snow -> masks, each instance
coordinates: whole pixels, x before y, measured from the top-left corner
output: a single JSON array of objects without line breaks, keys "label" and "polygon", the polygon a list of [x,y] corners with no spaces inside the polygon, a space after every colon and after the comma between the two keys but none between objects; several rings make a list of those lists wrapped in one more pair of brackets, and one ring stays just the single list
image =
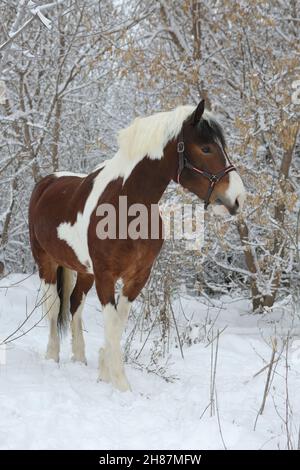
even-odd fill
[{"label": "snow", "polygon": [[[173,334],[166,367],[166,358],[160,358],[160,365],[167,370],[163,375],[177,378],[172,382],[167,382],[158,374],[146,372],[129,360],[126,370],[133,391],[124,393],[114,390],[110,384],[97,383],[98,350],[103,340],[103,326],[99,304],[93,290],[88,296],[84,312],[85,332],[88,366],[71,363],[70,339],[66,338],[62,344],[60,365],[44,360],[48,331],[45,319],[24,336],[8,344],[6,350],[6,362],[0,352],[0,417],[0,449],[224,449],[224,443],[227,449],[283,449],[287,447],[287,434],[285,425],[280,416],[285,417],[286,391],[285,352],[280,356],[263,413],[258,419],[255,431],[254,424],[262,401],[268,369],[253,377],[271,360],[270,338],[277,336],[279,351],[288,332],[291,336],[288,357],[288,390],[290,406],[289,426],[292,443],[296,449],[300,420],[300,404],[297,395],[300,385],[300,360],[299,317],[290,306],[288,298],[266,315],[251,315],[248,301],[225,296],[208,307],[202,299],[183,297],[174,306],[180,332],[184,331],[183,360]],[[24,321],[25,314],[33,308],[36,301],[39,282],[36,276],[12,275],[0,281],[0,342]],[[216,375],[218,411],[210,415],[211,364],[212,346],[209,340],[220,330]],[[151,348],[159,336],[159,331],[154,329],[138,361],[147,365]],[[41,309],[37,308],[22,330],[27,329],[41,318]],[[141,341],[140,335],[135,336],[130,348],[140,350],[145,339],[145,333]],[[131,316],[125,337],[133,330],[134,322]],[[184,319],[181,309],[189,320]]]}]

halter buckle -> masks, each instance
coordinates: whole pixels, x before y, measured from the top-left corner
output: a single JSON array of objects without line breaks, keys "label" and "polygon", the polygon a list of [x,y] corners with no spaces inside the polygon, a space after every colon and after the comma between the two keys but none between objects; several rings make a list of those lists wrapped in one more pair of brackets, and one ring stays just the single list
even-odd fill
[{"label": "halter buckle", "polygon": [[185,142],[181,141],[177,143],[177,152],[180,153],[184,152],[184,143]]},{"label": "halter buckle", "polygon": [[218,179],[217,175],[212,174],[209,178],[209,179],[211,183],[215,183],[217,182],[219,178]]}]

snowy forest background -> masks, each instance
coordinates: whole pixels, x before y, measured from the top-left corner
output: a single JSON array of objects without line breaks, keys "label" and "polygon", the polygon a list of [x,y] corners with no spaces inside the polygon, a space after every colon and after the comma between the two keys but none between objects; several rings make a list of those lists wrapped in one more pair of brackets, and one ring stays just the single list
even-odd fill
[{"label": "snowy forest background", "polygon": [[[182,104],[197,104],[202,96],[207,106],[218,114],[225,130],[230,155],[244,181],[248,194],[243,214],[236,218],[218,219],[208,211],[205,217],[205,243],[201,251],[185,251],[179,241],[165,243],[148,284],[139,298],[140,311],[134,309],[132,327],[125,343],[126,360],[130,364],[172,382],[171,372],[157,358],[168,356],[172,337],[182,354],[185,346],[201,343],[201,352],[188,353],[191,371],[201,361],[210,367],[209,389],[211,417],[218,409],[215,386],[217,354],[228,359],[228,368],[222,369],[224,387],[237,369],[245,372],[251,363],[261,382],[250,391],[228,396],[228,419],[221,430],[219,413],[215,430],[221,442],[203,444],[223,448],[235,433],[230,417],[243,415],[246,399],[251,410],[239,445],[233,438],[231,448],[239,448],[246,443],[255,447],[268,440],[274,422],[281,422],[272,443],[279,448],[300,448],[300,412],[298,402],[300,354],[294,355],[293,390],[287,389],[293,335],[299,339],[300,204],[299,200],[300,182],[300,0],[273,1],[195,0],[0,0],[0,277],[6,289],[10,273],[24,273],[14,277],[8,298],[4,297],[0,332],[12,310],[21,324],[24,313],[10,307],[23,290],[36,288],[22,280],[35,269],[29,245],[27,214],[29,198],[35,183],[43,176],[57,170],[89,172],[104,159],[111,158],[116,150],[116,134],[136,117],[170,109]],[[263,359],[261,366],[251,357],[252,351],[228,335],[218,351],[219,337],[229,323],[236,333],[237,325],[244,329],[242,335],[262,335],[263,341],[254,345]],[[276,385],[273,413],[268,414],[262,436],[253,440],[249,430],[257,413],[263,414],[267,399]],[[164,197],[169,200],[190,202],[194,197],[172,183]],[[198,446],[189,432],[195,414],[193,409],[186,416],[186,430],[182,441],[178,441],[176,419],[174,426],[174,446],[190,437],[188,445]],[[184,308],[186,300],[181,300],[181,313],[178,317],[178,300],[182,294],[198,302],[201,321],[190,315],[191,307]],[[150,346],[151,363],[140,363],[154,324],[160,332]],[[152,382],[152,404],[145,400],[145,410],[152,406],[153,414],[165,399],[154,394],[162,385]],[[166,397],[179,398],[178,388],[166,389]],[[188,380],[181,402],[193,387]],[[6,324],[8,339],[14,330],[12,324]],[[135,340],[138,336],[143,346],[137,353]],[[236,364],[230,355],[234,350],[239,355]],[[156,449],[163,441],[150,439]],[[199,400],[199,387],[190,400]],[[238,376],[236,389],[245,385]],[[232,405],[240,401],[242,407],[233,410]],[[224,313],[220,324],[217,320],[223,307]],[[20,440],[19,445],[28,448],[29,444]],[[17,282],[19,294],[14,297]],[[121,445],[130,446],[124,438]],[[90,309],[97,308],[91,300]],[[204,387],[202,379],[197,386]],[[295,396],[294,408],[290,403]],[[166,410],[170,401],[166,398]]]},{"label": "snowy forest background", "polygon": [[[29,272],[34,267],[28,240],[27,214],[28,200],[34,185],[42,176],[57,170],[89,172],[101,161],[112,156],[116,150],[116,133],[135,117],[169,109],[181,104],[195,104],[204,96],[208,106],[220,115],[227,135],[230,152],[247,186],[248,200],[243,216],[235,222],[216,221],[207,214],[206,227],[206,243],[201,253],[178,253],[173,245],[165,247],[165,254],[173,267],[171,283],[168,276],[162,276],[174,289],[186,284],[197,293],[218,294],[232,289],[252,298],[253,308],[272,307],[276,297],[296,295],[299,282],[299,149],[299,101],[296,88],[299,77],[299,24],[300,6],[298,0],[265,2],[251,1],[148,0],[110,1],[76,0],[52,2],[0,1],[1,101],[0,105],[1,199],[1,272]],[[37,5],[44,5],[41,11],[51,22],[36,14]],[[159,263],[159,269],[167,269],[169,263]],[[180,188],[173,187],[171,193],[177,192],[181,199]]]}]

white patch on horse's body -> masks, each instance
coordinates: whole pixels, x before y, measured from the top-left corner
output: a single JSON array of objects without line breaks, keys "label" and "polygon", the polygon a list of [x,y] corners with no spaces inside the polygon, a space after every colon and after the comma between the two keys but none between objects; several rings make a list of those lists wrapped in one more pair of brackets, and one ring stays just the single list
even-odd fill
[{"label": "white patch on horse's body", "polygon": [[84,208],[83,213],[78,212],[76,220],[73,225],[69,222],[62,222],[57,228],[58,238],[66,241],[72,248],[80,262],[87,267],[87,272],[93,273],[93,266],[88,247],[88,238],[87,236],[91,215],[95,208],[101,195],[109,183],[119,177],[125,177],[129,171],[129,175],[133,168],[133,164],[129,165],[127,161],[123,158],[119,151],[111,160],[107,160],[103,166],[102,171],[95,177],[93,187],[87,198]]},{"label": "white patch on horse's body", "polygon": [[83,178],[87,176],[87,174],[81,173],[77,173],[66,171],[57,171],[59,172],[54,172],[53,175],[58,178],[60,177],[71,176],[75,176]]},{"label": "white patch on horse's body", "polygon": [[104,322],[105,344],[104,348],[101,348],[99,354],[99,379],[107,382],[111,382],[113,386],[117,388],[121,391],[126,391],[131,389],[125,374],[120,341],[121,343],[121,338],[125,325],[125,316],[119,312],[119,309],[116,309],[114,305],[110,304],[106,304],[103,309]]},{"label": "white patch on horse's body", "polygon": [[[88,248],[88,241],[87,237],[91,214],[94,210],[101,195],[110,182],[120,177],[123,178],[123,185],[137,164],[146,156],[152,159],[160,159],[163,155],[163,151],[165,146],[169,140],[176,137],[180,131],[183,123],[193,112],[195,108],[194,106],[181,106],[169,112],[158,113],[148,117],[138,118],[127,128],[120,131],[118,139],[119,149],[113,158],[101,163],[97,168],[102,168],[101,172],[95,177],[93,187],[86,201],[83,213],[78,212],[76,221],[73,225],[69,222],[62,222],[57,228],[58,238],[65,240],[75,253],[79,261],[87,267],[87,272],[93,273],[92,262]],[[204,118],[210,119],[211,114],[205,111]]]},{"label": "white patch on horse's body", "polygon": [[59,356],[60,346],[57,325],[57,320],[59,312],[60,302],[59,296],[58,296],[56,283],[52,284],[45,283],[42,279],[42,286],[43,298],[42,296],[44,314],[47,314],[50,324],[50,329],[49,338],[46,355],[46,359],[52,359],[57,362],[59,361]]},{"label": "white patch on horse's body", "polygon": [[73,352],[72,360],[75,361],[81,362],[85,364],[87,363],[85,355],[85,345],[83,336],[82,325],[82,313],[85,301],[85,297],[84,293],[80,304],[73,316],[71,323],[72,339],[72,354]]}]

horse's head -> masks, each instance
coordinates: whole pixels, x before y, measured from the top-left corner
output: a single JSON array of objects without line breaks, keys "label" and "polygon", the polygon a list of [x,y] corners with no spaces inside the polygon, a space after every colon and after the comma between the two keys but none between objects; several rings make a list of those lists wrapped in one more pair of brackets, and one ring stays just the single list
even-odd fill
[{"label": "horse's head", "polygon": [[181,185],[197,195],[200,199],[204,200],[206,208],[210,203],[214,206],[218,205],[226,208],[232,215],[237,213],[241,209],[245,199],[245,189],[241,178],[232,164],[229,159],[226,150],[226,144],[222,129],[220,125],[210,113],[204,110],[204,100],[202,100],[190,118],[185,121],[178,137],[177,145],[177,149],[179,161],[177,180]]}]

